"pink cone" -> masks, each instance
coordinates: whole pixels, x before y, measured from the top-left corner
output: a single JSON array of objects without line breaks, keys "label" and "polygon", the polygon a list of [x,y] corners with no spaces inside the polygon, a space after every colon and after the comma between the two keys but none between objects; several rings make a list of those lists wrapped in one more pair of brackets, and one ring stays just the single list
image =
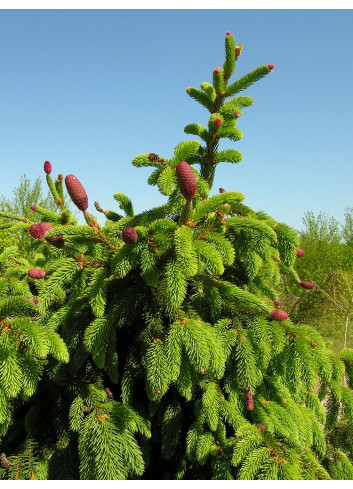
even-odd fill
[{"label": "pink cone", "polygon": [[288,315],[286,311],[275,309],[277,310],[272,310],[271,313],[272,318],[273,318],[278,321],[284,321],[288,319]]},{"label": "pink cone", "polygon": [[133,227],[126,227],[122,232],[122,239],[124,242],[125,243],[131,245],[136,243],[138,238],[138,235],[136,231]]},{"label": "pink cone", "polygon": [[50,162],[49,161],[45,161],[44,164],[44,169],[45,173],[50,174],[52,171],[52,166]]},{"label": "pink cone", "polygon": [[304,281],[300,281],[302,282],[299,282],[300,286],[305,289],[314,289],[315,287],[316,286],[312,283]]},{"label": "pink cone", "polygon": [[274,303],[274,304],[277,308],[280,304],[280,301],[279,300],[275,300]]},{"label": "pink cone", "polygon": [[195,176],[192,169],[188,163],[182,160],[176,167],[176,175],[178,183],[179,188],[181,193],[185,198],[187,200],[192,200],[195,196],[197,188],[197,184]]},{"label": "pink cone", "polygon": [[272,71],[274,69],[275,65],[271,64],[268,64],[267,67],[269,70],[270,71]]},{"label": "pink cone", "polygon": [[35,205],[33,205],[29,208],[31,208],[31,210],[35,212],[37,210],[37,206]]},{"label": "pink cone", "polygon": [[222,68],[218,67],[214,69],[213,72],[213,73],[217,74],[221,73],[221,69]]},{"label": "pink cone", "polygon": [[82,211],[87,210],[88,206],[88,198],[85,190],[78,178],[71,174],[65,177],[65,183],[66,187],[71,199],[76,206]]},{"label": "pink cone", "polygon": [[45,232],[41,227],[39,224],[34,224],[30,226],[28,230],[30,235],[35,239],[40,239],[44,237]]},{"label": "pink cone", "polygon": [[299,248],[297,248],[296,251],[296,256],[299,258],[304,256],[305,254],[304,250]]},{"label": "pink cone", "polygon": [[222,120],[220,119],[215,119],[214,121],[214,125],[218,127],[220,127],[222,124]]},{"label": "pink cone", "polygon": [[248,391],[247,394],[247,406],[248,410],[253,410],[254,408],[254,402],[253,397],[250,391]]},{"label": "pink cone", "polygon": [[45,271],[44,271],[40,269],[31,269],[29,270],[28,271],[28,276],[35,279],[40,279],[44,278],[45,274],[46,274]]}]

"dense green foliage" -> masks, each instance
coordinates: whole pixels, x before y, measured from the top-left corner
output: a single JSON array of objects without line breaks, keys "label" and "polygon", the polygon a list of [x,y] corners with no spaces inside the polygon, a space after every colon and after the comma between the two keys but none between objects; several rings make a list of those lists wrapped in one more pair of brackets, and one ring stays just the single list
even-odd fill
[{"label": "dense green foliage", "polygon": [[[241,154],[232,149],[219,151],[219,139],[239,140],[241,132],[236,126],[243,108],[252,105],[252,99],[238,94],[272,71],[273,65],[263,65],[232,84],[228,84],[241,50],[227,32],[225,65],[213,71],[213,83],[201,83],[201,89],[189,88],[186,92],[210,111],[208,125],[190,124],[184,130],[202,139],[180,142],[169,159],[148,152],[134,157],[134,166],[151,166],[154,170],[147,181],[167,197],[165,205],[137,214],[129,197],[120,192],[114,195],[123,214],[94,205],[107,219],[102,228],[86,208],[86,194],[80,182],[71,176],[71,199],[82,208],[86,224],[81,226],[63,204],[62,178],[55,186],[47,170],[47,180],[58,211],[36,210],[54,228],[40,234],[41,228],[25,222],[39,250],[35,263],[16,262],[15,251],[1,256],[2,295],[0,301],[0,478],[8,479],[352,479],[353,439],[341,434],[353,432],[353,350],[346,350],[335,356],[314,328],[295,324],[272,305],[282,276],[298,277],[294,268],[299,240],[295,232],[283,223],[278,223],[263,212],[255,212],[243,203],[244,197],[238,190],[209,195],[217,163],[241,161]],[[199,171],[186,165],[180,170],[180,161],[201,165]],[[16,224],[16,217],[8,215],[9,224]],[[53,238],[62,236],[60,246]]]}]

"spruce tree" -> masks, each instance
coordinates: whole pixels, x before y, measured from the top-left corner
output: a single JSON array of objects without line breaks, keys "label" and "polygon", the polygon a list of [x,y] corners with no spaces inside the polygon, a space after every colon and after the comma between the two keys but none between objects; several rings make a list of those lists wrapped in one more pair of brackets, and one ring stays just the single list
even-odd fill
[{"label": "spruce tree", "polygon": [[353,479],[353,424],[353,350],[345,350],[336,356],[312,327],[293,324],[285,311],[280,309],[276,289],[283,276],[291,276],[306,290],[315,287],[307,276],[299,278],[294,269],[299,245],[297,234],[286,225],[246,206],[242,192],[224,189],[209,195],[218,163],[239,163],[242,155],[234,149],[219,149],[220,139],[240,140],[242,133],[236,126],[244,108],[252,105],[253,98],[239,94],[272,71],[274,65],[262,65],[233,83],[229,83],[242,48],[228,31],[225,40],[225,63],[214,69],[212,83],[202,82],[200,89],[189,87],[186,92],[209,111],[207,124],[189,123],[184,130],[199,139],[180,142],[170,159],[151,152],[137,155],[132,162],[136,167],[153,167],[148,183],[156,186],[167,199],[164,205],[136,214],[130,197],[120,192],[114,195],[120,210],[103,210],[97,201],[94,207],[107,218],[103,227],[88,210],[88,198],[83,185],[85,176],[66,175],[65,184],[72,201],[83,214],[86,224],[80,226],[63,204],[63,178],[53,183],[49,161],[44,167],[58,213],[37,207],[42,223],[24,222],[39,251],[51,250],[41,267],[31,267],[25,279],[31,288],[15,299],[8,290],[0,302],[0,427],[1,453],[0,478],[5,479],[318,479]]}]

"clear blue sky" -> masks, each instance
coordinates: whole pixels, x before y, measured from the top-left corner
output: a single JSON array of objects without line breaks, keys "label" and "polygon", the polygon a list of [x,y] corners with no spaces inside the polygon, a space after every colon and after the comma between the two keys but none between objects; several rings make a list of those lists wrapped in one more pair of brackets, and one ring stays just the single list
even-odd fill
[{"label": "clear blue sky", "polygon": [[298,229],[305,211],[324,211],[342,221],[346,206],[353,206],[353,126],[352,122],[353,100],[352,80],[353,10],[114,10],[1,10],[0,15],[0,63],[1,69],[0,112],[0,141],[1,193],[9,197],[24,173],[34,179],[43,173],[43,162],[48,159],[54,167],[54,174],[75,174],[86,188],[92,213],[97,199],[103,208],[118,209],[112,193],[123,192],[130,196],[138,212],[165,201],[156,188],[147,185],[148,169],[137,169],[130,164],[134,156],[143,152],[154,152],[169,158],[176,144],[191,137],[184,134],[183,127],[190,122],[207,123],[207,111],[187,96],[184,89],[189,86],[199,87],[201,81],[211,81],[212,70],[224,62],[224,35],[229,29],[245,48],[237,64],[235,79],[262,64],[275,64],[275,71],[243,93],[255,98],[255,105],[245,110],[237,125],[245,135],[239,143],[226,142],[222,147],[232,147],[242,152],[243,160],[239,165],[219,164],[212,193],[218,193],[218,187],[244,192],[246,204]]}]

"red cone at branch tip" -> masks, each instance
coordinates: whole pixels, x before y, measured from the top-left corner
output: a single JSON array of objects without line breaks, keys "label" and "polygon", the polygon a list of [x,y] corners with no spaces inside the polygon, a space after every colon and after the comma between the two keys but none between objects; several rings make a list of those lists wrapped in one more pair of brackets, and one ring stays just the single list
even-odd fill
[{"label": "red cone at branch tip", "polygon": [[192,200],[195,196],[197,188],[197,184],[195,176],[193,171],[189,164],[185,161],[181,161],[176,167],[176,175],[180,192],[184,196],[186,200]]},{"label": "red cone at branch tip", "polygon": [[31,210],[35,212],[37,210],[37,206],[35,205],[33,205],[29,208],[31,208]]},{"label": "red cone at branch tip", "polygon": [[232,35],[230,31],[229,30],[226,34],[226,38],[227,37]]},{"label": "red cone at branch tip", "polygon": [[272,318],[273,318],[278,321],[284,321],[288,319],[288,315],[287,312],[283,311],[284,310],[280,310],[276,309],[278,310],[272,310],[271,313]]},{"label": "red cone at branch tip", "polygon": [[205,374],[205,369],[202,368],[200,372],[202,375]]},{"label": "red cone at branch tip", "polygon": [[242,116],[241,115],[241,113],[239,112],[235,112],[235,116],[238,117]]},{"label": "red cone at branch tip", "polygon": [[258,425],[256,426],[259,430],[260,428],[260,430],[262,433],[265,429],[263,425]]},{"label": "red cone at branch tip", "polygon": [[221,193],[225,193],[227,191],[223,188],[219,188],[219,192]]},{"label": "red cone at branch tip", "polygon": [[267,68],[271,71],[274,69],[275,65],[271,64],[269,64],[268,63]]},{"label": "red cone at branch tip", "polygon": [[312,283],[304,281],[300,281],[299,283],[302,288],[307,289],[314,289],[315,287],[316,286]]},{"label": "red cone at branch tip", "polygon": [[222,68],[218,67],[214,69],[213,72],[213,73],[217,74],[221,73],[221,69]]},{"label": "red cone at branch tip", "polygon": [[214,121],[214,125],[218,127],[220,127],[222,124],[222,120],[218,119],[215,119]]},{"label": "red cone at branch tip", "polygon": [[44,169],[45,173],[50,174],[52,171],[52,166],[50,162],[49,161],[45,161],[44,164]]},{"label": "red cone at branch tip", "polygon": [[280,301],[279,300],[275,300],[274,303],[274,304],[276,307],[280,305]]},{"label": "red cone at branch tip", "polygon": [[73,203],[77,206],[79,210],[83,211],[87,210],[88,206],[88,198],[85,190],[78,178],[71,174],[65,177],[65,184],[68,192]]},{"label": "red cone at branch tip", "polygon": [[133,227],[126,227],[122,232],[122,239],[124,242],[125,243],[130,245],[136,243],[138,238],[138,235],[136,231]]},{"label": "red cone at branch tip", "polygon": [[162,391],[159,389],[157,389],[156,392],[158,395],[162,394]]},{"label": "red cone at branch tip", "polygon": [[297,248],[296,251],[296,255],[299,259],[299,257],[303,257],[305,254],[304,250],[303,249]]},{"label": "red cone at branch tip", "polygon": [[247,394],[247,406],[248,410],[252,410],[254,407],[254,402],[253,397],[250,391],[248,391]]},{"label": "red cone at branch tip", "polygon": [[31,269],[29,270],[28,271],[28,276],[35,279],[40,279],[44,278],[45,274],[46,274],[45,271],[44,271],[40,269]]}]

